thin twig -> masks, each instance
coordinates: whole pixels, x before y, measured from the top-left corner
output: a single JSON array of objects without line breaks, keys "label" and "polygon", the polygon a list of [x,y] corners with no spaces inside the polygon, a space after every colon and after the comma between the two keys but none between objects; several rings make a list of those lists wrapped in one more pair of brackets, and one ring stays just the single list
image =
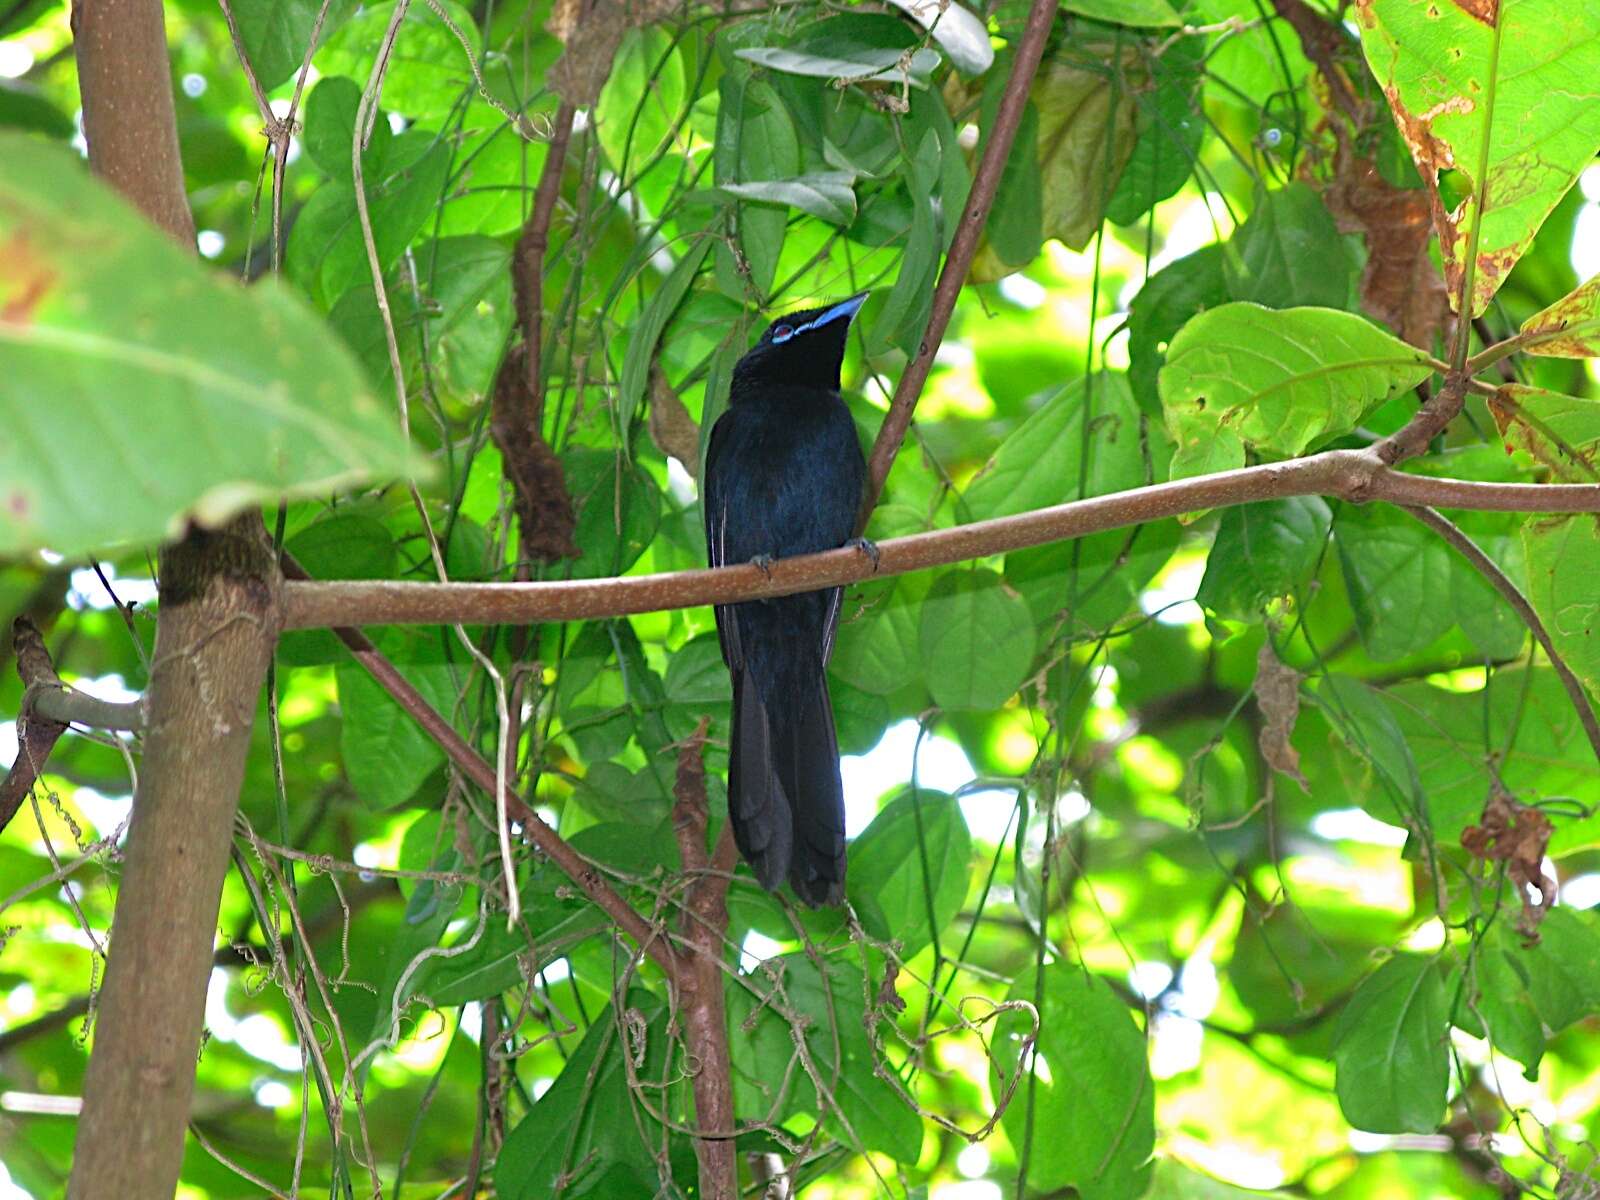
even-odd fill
[{"label": "thin twig", "polygon": [[1517,512],[1600,512],[1600,485],[1490,483],[1410,475],[1384,468],[1369,451],[1335,450],[1285,462],[1265,464],[1097,496],[1034,511],[883,541],[876,566],[854,548],[844,548],[777,561],[766,572],[754,564],[650,575],[534,583],[418,583],[386,581],[289,582],[285,588],[285,629],[391,624],[510,623],[584,619],[744,601],[849,584],[870,577],[906,573],[1205,510],[1301,495],[1326,495],[1357,502],[1381,500],[1399,504]]},{"label": "thin twig", "polygon": [[864,528],[911,423],[912,416],[949,323],[961,289],[967,280],[1015,135],[1023,117],[1029,94],[1058,5],[1052,0],[1033,0],[1022,37],[1018,42],[1012,68],[993,126],[989,130],[961,219],[937,282],[928,322],[914,356],[906,365],[871,451],[858,528]]},{"label": "thin twig", "polygon": [[1544,650],[1576,710],[1596,758],[1600,762],[1600,723],[1582,685],[1555,647],[1535,608],[1503,570],[1459,527],[1436,511],[1426,507],[1401,506],[1401,510],[1436,532],[1454,547],[1501,595],[1519,615]]}]

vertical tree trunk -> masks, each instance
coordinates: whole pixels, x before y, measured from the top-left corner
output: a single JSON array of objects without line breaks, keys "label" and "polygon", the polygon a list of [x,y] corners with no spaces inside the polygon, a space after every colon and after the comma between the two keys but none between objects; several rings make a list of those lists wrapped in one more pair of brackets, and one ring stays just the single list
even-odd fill
[{"label": "vertical tree trunk", "polygon": [[79,1200],[171,1200],[181,1167],[219,905],[255,709],[274,645],[279,609],[274,559],[259,518],[252,514],[215,533],[195,532],[161,556],[161,597],[142,766],[134,802],[76,1143],[69,1195]]},{"label": "vertical tree trunk", "polygon": [[[80,1200],[170,1200],[180,1173],[220,897],[255,709],[281,619],[277,568],[258,514],[251,513],[218,532],[195,532],[160,556],[161,589],[154,663],[146,697],[147,729],[76,1143],[69,1195]],[[183,182],[160,0],[77,0],[73,17],[90,165],[172,236],[191,248],[195,236]]]}]

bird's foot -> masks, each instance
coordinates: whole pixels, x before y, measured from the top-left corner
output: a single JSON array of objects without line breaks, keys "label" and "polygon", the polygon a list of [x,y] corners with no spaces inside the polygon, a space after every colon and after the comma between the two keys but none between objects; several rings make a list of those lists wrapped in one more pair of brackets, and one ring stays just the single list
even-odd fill
[{"label": "bird's foot", "polygon": [[750,560],[750,564],[758,568],[769,581],[771,578],[771,568],[776,560],[771,554],[758,554]]},{"label": "bird's foot", "polygon": [[872,541],[862,536],[851,540],[844,544],[848,548],[852,548],[864,555],[871,561],[875,573],[879,569],[880,559],[880,551]]}]

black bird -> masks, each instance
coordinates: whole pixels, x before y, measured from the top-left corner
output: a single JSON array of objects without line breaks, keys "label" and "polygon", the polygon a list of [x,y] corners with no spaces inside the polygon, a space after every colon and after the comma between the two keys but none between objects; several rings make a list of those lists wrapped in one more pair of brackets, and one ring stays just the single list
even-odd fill
[{"label": "black bird", "polygon": [[[710,564],[716,566],[752,561],[764,566],[773,559],[836,548],[850,541],[861,499],[865,467],[852,416],[839,395],[841,366],[850,324],[867,297],[864,293],[832,305],[793,313],[775,321],[733,370],[728,408],[712,429],[704,473],[703,502]],[[798,898],[812,906],[838,903],[843,897],[845,870],[844,811],[838,745],[825,674],[839,618],[842,588],[715,607],[722,652],[732,678],[733,700],[729,776],[729,811],[738,848],[764,887],[775,890],[787,876]]]}]

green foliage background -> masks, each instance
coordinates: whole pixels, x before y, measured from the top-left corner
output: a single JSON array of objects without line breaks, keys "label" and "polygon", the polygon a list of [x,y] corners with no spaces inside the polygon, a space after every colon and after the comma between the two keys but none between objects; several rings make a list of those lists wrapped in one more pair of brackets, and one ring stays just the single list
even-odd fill
[{"label": "green foliage background", "polygon": [[[729,1002],[741,1151],[796,1157],[805,1196],[997,1197],[1436,1196],[1587,1195],[1599,1128],[1600,772],[1569,701],[1513,611],[1446,544],[1396,510],[1302,497],[1086,538],[851,589],[830,678],[844,751],[875,756],[873,819],[851,846],[849,913],[798,911],[741,876],[730,897]],[[14,231],[49,231],[40,255],[88,302],[0,340],[0,415],[37,441],[5,461],[39,523],[1,525],[0,617],[37,616],[66,678],[143,687],[154,628],[148,549],[182,517],[267,501],[267,523],[316,578],[436,579],[428,530],[395,473],[412,467],[450,578],[511,579],[515,523],[486,401],[513,327],[511,256],[547,152],[541,137],[558,105],[546,77],[561,51],[546,3],[413,4],[401,28],[361,167],[408,399],[410,451],[397,435],[391,360],[357,211],[351,129],[393,4],[331,4],[284,186],[283,285],[232,286],[273,261],[261,121],[218,9],[186,0],[166,6],[188,190],[212,272],[196,270],[70,164],[77,91],[65,13],[35,2],[0,11],[0,41],[34,60],[0,95],[0,300],[31,270]],[[1425,185],[1382,101],[1393,71],[1405,104],[1474,84],[1468,69],[1418,81],[1411,66],[1482,46],[1448,19],[1411,31],[1421,5],[1365,2],[1336,38],[1336,76],[1368,118],[1352,128],[1287,22],[1245,0],[1063,4],[974,270],[869,534],[882,539],[1393,433],[1412,415],[1440,335],[1439,251],[1351,221],[1353,186],[1384,215],[1415,211]],[[482,1195],[644,1197],[695,1192],[685,1056],[662,984],[547,862],[519,846],[515,880],[502,878],[490,805],[323,631],[284,637],[241,803],[236,870],[228,884],[184,1187],[194,1197],[368,1192],[441,1196],[471,1175]],[[918,340],[1026,10],[1005,0],[983,8],[976,43],[954,21],[928,35],[890,6],[799,4],[731,13],[692,5],[623,35],[608,81],[575,130],[547,256],[544,430],[576,505],[580,559],[531,571],[549,580],[702,566],[693,461],[668,463],[651,367],[706,430],[764,311],[871,288],[845,374],[865,439]],[[518,783],[646,914],[674,901],[673,754],[705,715],[714,830],[722,818],[728,687],[706,608],[527,629],[386,630],[376,640],[424,696],[492,755],[496,694],[461,636],[524,689]],[[69,737],[0,849],[0,1161],[24,1195],[62,1194],[74,1124],[25,1100],[79,1092],[131,778],[119,745]],[[1505,253],[1476,335],[1499,340],[1575,289],[1574,231],[1600,225],[1576,178],[1600,147],[1597,42],[1560,5],[1504,0],[1503,79],[1561,64],[1559,112],[1518,93],[1542,175],[1533,199],[1491,212],[1485,248]],[[1480,395],[1413,470],[1488,481],[1593,480],[1593,296],[1576,295],[1574,353],[1507,360],[1524,413],[1501,429]],[[1590,633],[1600,577],[1592,520],[1465,513],[1456,519],[1530,594],[1591,689],[1600,677]],[[1550,865],[1566,896],[1529,944],[1506,868],[1462,847],[1496,786],[1551,819]],[[275,105],[289,100],[319,6],[306,0],[233,0],[243,45]],[[1527,163],[1494,149],[1501,128],[1437,182],[1446,206]],[[1258,696],[1260,662],[1286,665],[1298,715]],[[1371,279],[1401,272],[1410,309],[1382,311]],[[269,964],[281,937],[294,1005]],[[520,891],[522,924],[506,929],[505,888]],[[7,672],[0,711],[17,713],[21,687]]]}]

